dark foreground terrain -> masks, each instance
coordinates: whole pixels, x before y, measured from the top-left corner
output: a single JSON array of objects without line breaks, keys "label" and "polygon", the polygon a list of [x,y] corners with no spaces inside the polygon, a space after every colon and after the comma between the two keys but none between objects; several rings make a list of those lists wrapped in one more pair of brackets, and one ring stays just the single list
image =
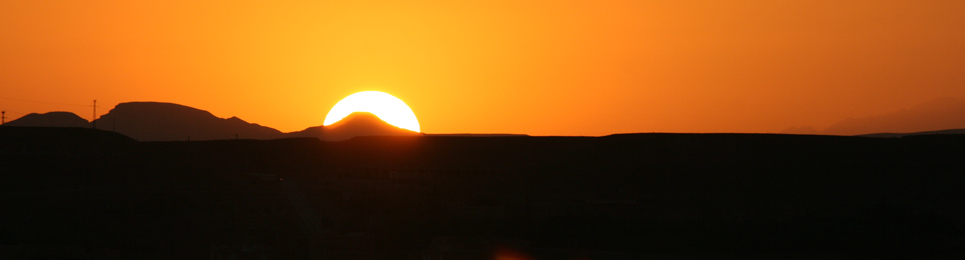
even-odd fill
[{"label": "dark foreground terrain", "polygon": [[928,135],[897,138],[731,134],[635,134],[600,137],[363,137],[340,142],[323,142],[312,138],[265,141],[239,140],[192,142],[140,142],[109,132],[76,128],[0,127],[0,259],[775,259],[958,259],[965,255],[965,135]]}]

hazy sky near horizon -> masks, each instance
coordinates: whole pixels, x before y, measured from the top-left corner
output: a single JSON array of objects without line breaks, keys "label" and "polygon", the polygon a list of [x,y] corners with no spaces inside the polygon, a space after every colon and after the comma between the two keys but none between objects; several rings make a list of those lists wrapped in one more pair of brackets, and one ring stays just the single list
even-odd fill
[{"label": "hazy sky near horizon", "polygon": [[846,118],[882,114],[943,97],[965,98],[965,0],[875,1],[516,1],[114,1],[92,0],[64,1],[0,0],[0,107],[12,119],[31,112],[70,111],[90,120],[89,102],[96,98],[103,114],[119,102],[140,101],[172,102],[207,110],[220,117],[237,117],[284,131],[295,131],[322,124],[327,111],[340,99],[358,91],[380,90],[401,98],[413,109],[426,133],[519,133],[539,135],[600,135],[625,132],[776,132],[791,126],[808,125],[820,129]]}]

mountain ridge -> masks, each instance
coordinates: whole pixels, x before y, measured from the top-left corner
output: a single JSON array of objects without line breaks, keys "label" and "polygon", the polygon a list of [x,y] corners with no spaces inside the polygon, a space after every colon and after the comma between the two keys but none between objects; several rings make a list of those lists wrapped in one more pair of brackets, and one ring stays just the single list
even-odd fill
[{"label": "mountain ridge", "polygon": [[331,126],[313,126],[300,131],[285,133],[273,128],[254,123],[250,123],[236,116],[220,118],[205,110],[179,104],[163,102],[125,102],[118,105],[92,123],[70,112],[51,112],[43,114],[33,113],[7,123],[8,126],[39,127],[72,127],[91,128],[96,124],[96,129],[117,132],[138,141],[192,141],[238,139],[250,139],[267,140],[303,137],[311,137],[326,141],[337,141],[346,140],[356,136],[376,135],[403,136],[419,135],[421,134],[397,127],[387,123],[374,114],[365,112],[355,112]]},{"label": "mountain ridge", "polygon": [[219,118],[207,111],[174,103],[156,102],[128,102],[119,104],[94,122],[98,129],[116,131],[140,141],[208,140],[244,138],[245,139],[275,139],[284,137],[282,132],[272,128],[246,122],[237,117]]},{"label": "mountain ridge", "polygon": [[911,133],[937,131],[952,129],[960,129],[965,128],[965,101],[949,97],[935,99],[907,108],[888,113],[857,118],[851,117],[840,121],[822,130],[817,130],[809,126],[797,126],[784,129],[779,133],[792,134],[814,134],[837,135],[868,135],[876,133]]},{"label": "mountain ridge", "polygon": [[[311,137],[326,141],[337,141],[346,140],[356,136],[375,135],[404,135],[496,137],[507,136],[527,136],[512,134],[426,134],[413,132],[390,125],[373,114],[365,112],[356,112],[337,123],[329,126],[315,126],[292,132],[285,133],[273,128],[249,122],[237,117],[220,118],[207,111],[179,104],[162,102],[127,102],[119,104],[95,121],[97,129],[115,131],[139,141],[178,141],[201,140],[250,139],[268,140],[286,138]],[[781,132],[785,134],[826,135],[857,135],[869,137],[898,137],[910,135],[941,134],[956,134],[962,132],[955,129],[965,129],[965,101],[952,98],[942,98],[887,114],[855,119],[851,118],[842,121],[824,130],[817,130],[808,126],[788,128]],[[91,127],[91,123],[71,112],[54,111],[42,114],[32,113],[7,123],[7,126],[58,127]],[[864,127],[868,125],[900,126],[907,124],[918,126],[914,122],[923,120],[939,123],[932,127],[918,130],[914,128],[887,128],[880,130]]]},{"label": "mountain ridge", "polygon": [[5,125],[10,126],[36,127],[90,127],[90,122],[71,112],[57,111],[54,111],[41,114],[37,113],[31,113],[9,122],[5,123]]}]

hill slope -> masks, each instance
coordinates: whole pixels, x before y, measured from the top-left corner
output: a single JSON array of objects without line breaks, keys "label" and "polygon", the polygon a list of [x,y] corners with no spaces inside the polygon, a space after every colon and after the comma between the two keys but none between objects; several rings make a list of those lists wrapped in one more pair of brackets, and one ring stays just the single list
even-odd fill
[{"label": "hill slope", "polygon": [[90,122],[70,112],[62,112],[58,111],[56,112],[50,112],[42,114],[32,113],[12,121],[6,123],[5,126],[18,126],[41,127],[91,127]]},{"label": "hill slope", "polygon": [[350,139],[359,136],[415,136],[421,134],[397,127],[387,123],[372,113],[364,112],[354,112],[338,122],[328,126],[324,126],[312,127],[299,132],[289,133],[287,137],[317,137],[326,141],[338,141]]},{"label": "hill slope", "polygon": [[275,139],[284,137],[281,132],[272,128],[246,122],[236,117],[232,117],[227,119],[219,118],[207,111],[172,103],[148,102],[130,102],[119,104],[112,110],[95,121],[98,129],[107,130],[113,130],[140,141],[206,140],[233,139],[237,138],[244,139]]}]

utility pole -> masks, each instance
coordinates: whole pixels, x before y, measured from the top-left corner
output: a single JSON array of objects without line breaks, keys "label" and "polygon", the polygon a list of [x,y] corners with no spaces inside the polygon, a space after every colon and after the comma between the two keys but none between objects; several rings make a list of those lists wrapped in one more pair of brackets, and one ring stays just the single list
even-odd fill
[{"label": "utility pole", "polygon": [[93,106],[92,104],[93,110],[92,125],[93,129],[96,129],[96,121],[97,117],[96,108],[97,108],[96,104],[96,100],[97,99],[93,100]]},{"label": "utility pole", "polygon": [[5,111],[0,111],[0,126],[4,125],[5,123]]}]

